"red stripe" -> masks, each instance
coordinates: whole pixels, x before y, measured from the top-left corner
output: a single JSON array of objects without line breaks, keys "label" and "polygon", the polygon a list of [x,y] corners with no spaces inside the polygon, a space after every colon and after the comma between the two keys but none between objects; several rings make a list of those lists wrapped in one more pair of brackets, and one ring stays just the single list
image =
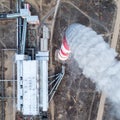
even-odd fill
[{"label": "red stripe", "polygon": [[64,36],[63,40],[63,44],[66,49],[69,50],[70,50],[70,49],[65,36]]},{"label": "red stripe", "polygon": [[60,55],[62,54],[58,53],[60,57],[59,59],[68,59],[68,55],[66,58],[66,56],[64,57]]},{"label": "red stripe", "polygon": [[62,49],[60,51],[63,56],[69,56],[69,54],[64,52]]}]

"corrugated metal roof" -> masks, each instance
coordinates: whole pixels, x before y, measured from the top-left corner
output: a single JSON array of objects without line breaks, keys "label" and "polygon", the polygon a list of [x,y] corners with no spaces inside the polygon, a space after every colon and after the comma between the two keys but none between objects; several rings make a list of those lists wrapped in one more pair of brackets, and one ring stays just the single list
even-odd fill
[{"label": "corrugated metal roof", "polygon": [[23,114],[26,115],[38,115],[39,113],[38,102],[39,104],[37,96],[38,92],[37,85],[37,68],[36,68],[37,66],[37,62],[35,61],[23,61]]}]

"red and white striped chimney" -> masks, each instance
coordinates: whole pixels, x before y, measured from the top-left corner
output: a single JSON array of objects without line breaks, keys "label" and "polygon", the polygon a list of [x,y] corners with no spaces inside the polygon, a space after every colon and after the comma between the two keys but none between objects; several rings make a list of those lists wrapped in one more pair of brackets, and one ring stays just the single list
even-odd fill
[{"label": "red and white striped chimney", "polygon": [[63,38],[61,47],[58,53],[58,58],[63,61],[68,59],[70,53],[70,49],[67,42],[66,37],[65,35],[64,38]]}]

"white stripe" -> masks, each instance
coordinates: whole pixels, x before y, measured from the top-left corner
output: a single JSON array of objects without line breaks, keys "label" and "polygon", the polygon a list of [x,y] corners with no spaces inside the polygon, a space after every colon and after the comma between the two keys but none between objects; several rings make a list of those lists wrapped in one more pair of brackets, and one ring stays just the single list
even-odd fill
[{"label": "white stripe", "polygon": [[67,60],[69,58],[62,58],[59,54],[58,57],[60,60]]},{"label": "white stripe", "polygon": [[61,48],[64,53],[70,53],[71,51],[65,48],[63,43],[61,47]]},{"label": "white stripe", "polygon": [[62,57],[66,57],[70,55],[68,54],[66,55],[62,54],[61,50],[60,49],[59,53]]},{"label": "white stripe", "polygon": [[66,57],[60,54],[60,51],[58,54],[58,58],[61,60],[67,60],[69,56],[66,56]]}]

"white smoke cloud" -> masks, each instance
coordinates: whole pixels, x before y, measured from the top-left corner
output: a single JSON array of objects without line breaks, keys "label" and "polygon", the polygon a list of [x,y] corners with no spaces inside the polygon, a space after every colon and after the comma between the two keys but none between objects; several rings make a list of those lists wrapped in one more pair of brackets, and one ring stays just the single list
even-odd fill
[{"label": "white smoke cloud", "polygon": [[115,59],[115,58],[117,55],[117,54],[114,49],[110,48],[110,47],[104,40],[102,36],[98,35],[97,34],[97,33],[90,28],[84,26],[76,23],[77,24],[74,24],[70,25],[66,31],[65,35],[68,43],[69,45],[74,58],[77,62],[78,63],[80,68],[83,70],[83,74],[97,84],[96,85],[97,89],[103,91],[112,102],[117,105],[120,105],[120,62]]}]

